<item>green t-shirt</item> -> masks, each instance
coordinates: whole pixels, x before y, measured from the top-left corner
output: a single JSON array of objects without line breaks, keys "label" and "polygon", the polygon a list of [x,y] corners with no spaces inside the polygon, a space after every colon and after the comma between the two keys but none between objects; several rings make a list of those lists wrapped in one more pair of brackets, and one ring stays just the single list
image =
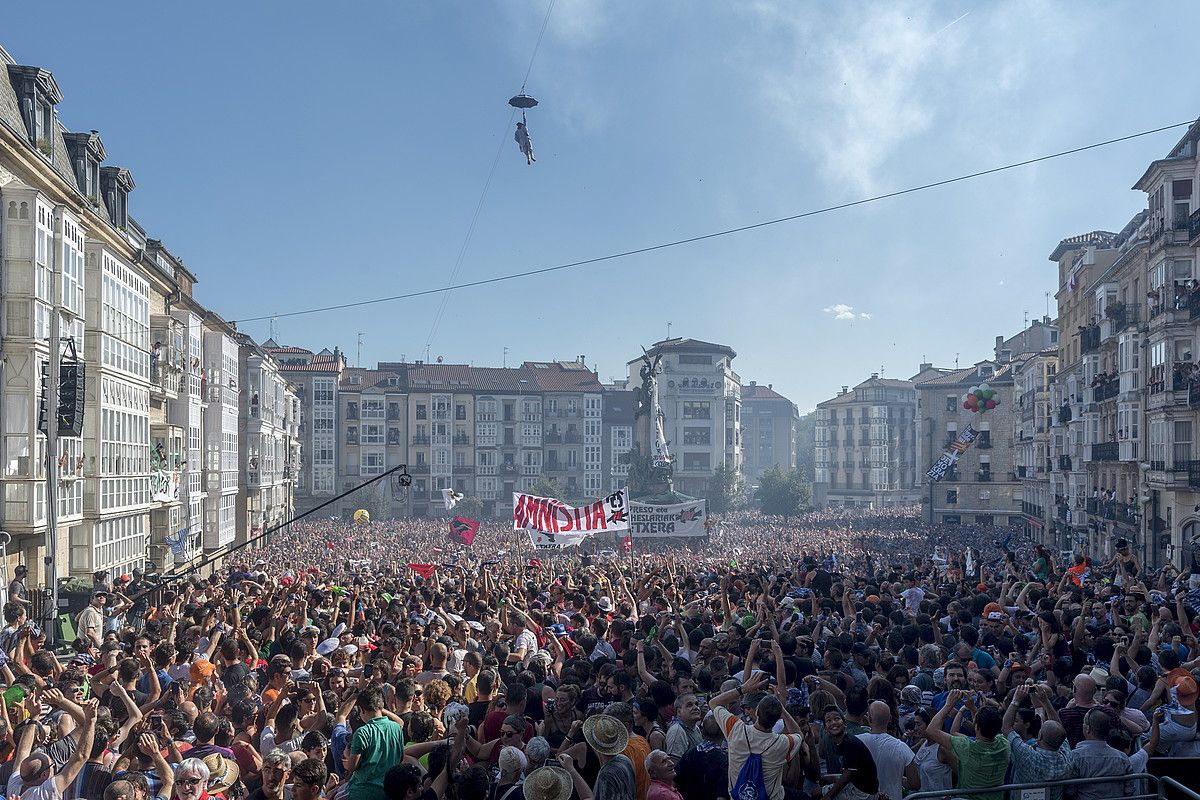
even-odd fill
[{"label": "green t-shirt", "polygon": [[[951,741],[953,750],[958,762],[958,775],[957,788],[986,788],[1003,784],[1010,753],[1010,744],[1006,737],[998,736],[991,741],[983,741],[961,736],[952,736]],[[1001,800],[1001,793],[993,795],[971,795],[976,800]]]},{"label": "green t-shirt", "polygon": [[350,800],[387,800],[383,788],[384,775],[393,766],[402,762],[404,747],[404,740],[402,727],[385,716],[379,716],[364,723],[354,731],[350,745],[350,752],[361,756],[358,767],[352,774],[348,788]]}]

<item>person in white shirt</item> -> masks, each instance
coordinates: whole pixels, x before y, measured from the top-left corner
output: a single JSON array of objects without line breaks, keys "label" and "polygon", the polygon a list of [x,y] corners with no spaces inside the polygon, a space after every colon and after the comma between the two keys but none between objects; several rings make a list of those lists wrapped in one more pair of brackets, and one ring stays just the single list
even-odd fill
[{"label": "person in white shirt", "polygon": [[876,766],[880,794],[898,800],[906,789],[911,792],[920,791],[920,775],[915,753],[901,740],[887,733],[891,720],[891,711],[888,705],[880,700],[870,703],[868,714],[870,732],[857,735],[870,751]]}]

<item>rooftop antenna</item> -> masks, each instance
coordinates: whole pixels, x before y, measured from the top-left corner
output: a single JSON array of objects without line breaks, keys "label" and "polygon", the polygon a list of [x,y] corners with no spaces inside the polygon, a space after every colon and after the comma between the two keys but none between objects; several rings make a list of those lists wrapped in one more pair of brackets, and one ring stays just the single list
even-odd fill
[{"label": "rooftop antenna", "polygon": [[1050,302],[1051,292],[1047,291],[1045,292],[1046,312],[1046,317],[1050,317]]},{"label": "rooftop antenna", "polygon": [[363,342],[363,332],[357,332],[357,353],[356,366],[361,368],[361,353]]},{"label": "rooftop antenna", "polygon": [[277,316],[272,315],[269,322],[269,339],[275,339],[276,335]]},{"label": "rooftop antenna", "polygon": [[504,368],[507,368],[507,356],[509,349],[506,345],[504,348],[503,346],[502,364]]},{"label": "rooftop antenna", "polygon": [[1024,320],[1023,329],[1028,328],[1029,326],[1029,311],[1025,309],[1024,314]]},{"label": "rooftop antenna", "polygon": [[667,321],[667,337],[665,337],[669,340],[671,336],[671,331],[672,323],[671,321]]},{"label": "rooftop antenna", "polygon": [[958,369],[959,367],[959,353],[956,352],[955,361],[955,368]]}]

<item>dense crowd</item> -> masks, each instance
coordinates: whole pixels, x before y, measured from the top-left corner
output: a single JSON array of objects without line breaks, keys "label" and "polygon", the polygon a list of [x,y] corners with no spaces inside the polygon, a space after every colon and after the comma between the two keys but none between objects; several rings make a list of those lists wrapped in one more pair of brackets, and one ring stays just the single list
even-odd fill
[{"label": "dense crowd", "polygon": [[1098,779],[1066,790],[1084,800],[1130,796],[1152,755],[1200,755],[1196,718],[1200,574],[1145,570],[1126,545],[1102,562],[1079,552],[1067,563],[1008,529],[922,525],[910,508],[884,512],[818,511],[785,521],[747,512],[716,519],[705,542],[665,550],[637,540],[629,553],[613,540],[560,551],[533,550],[528,536],[498,523],[483,523],[471,547],[449,542],[447,521],[299,522],[261,548],[241,550],[216,574],[159,582],[141,573],[96,576],[91,604],[76,618],[77,640],[57,657],[27,617],[28,591],[18,575],[0,629],[4,773],[9,798],[389,800],[709,800],[720,798],[862,800],[1082,777]]}]

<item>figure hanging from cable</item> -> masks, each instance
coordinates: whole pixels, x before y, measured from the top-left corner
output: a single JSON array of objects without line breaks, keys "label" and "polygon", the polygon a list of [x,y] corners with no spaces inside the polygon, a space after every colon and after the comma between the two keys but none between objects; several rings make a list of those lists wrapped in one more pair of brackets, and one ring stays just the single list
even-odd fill
[{"label": "figure hanging from cable", "polygon": [[537,105],[538,101],[522,92],[509,100],[509,105],[522,110],[522,120],[516,124],[516,130],[514,134],[514,138],[518,145],[520,150],[527,160],[527,165],[532,165],[536,160],[534,155],[532,142],[527,125],[526,110]]}]

